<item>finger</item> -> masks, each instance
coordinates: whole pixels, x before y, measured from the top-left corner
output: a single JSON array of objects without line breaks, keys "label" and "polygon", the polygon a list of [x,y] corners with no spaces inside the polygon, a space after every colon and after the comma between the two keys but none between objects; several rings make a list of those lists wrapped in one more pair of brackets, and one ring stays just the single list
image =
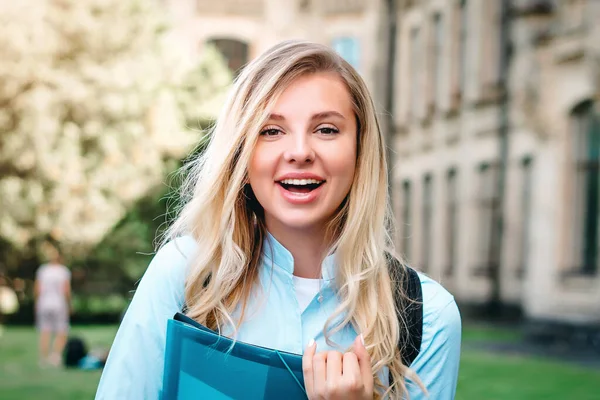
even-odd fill
[{"label": "finger", "polygon": [[362,393],[364,389],[363,384],[364,386],[363,380],[360,369],[358,358],[354,352],[346,352],[343,357],[343,373],[342,378],[344,387],[351,393],[355,394],[358,393]]},{"label": "finger", "polygon": [[314,398],[313,371],[313,360],[316,350],[316,342],[312,338],[305,350],[302,359],[302,364],[304,380],[306,392],[309,398]]},{"label": "finger", "polygon": [[353,352],[348,352],[343,354],[343,365],[342,370],[343,368],[342,376],[351,379],[357,379],[362,380],[361,372],[359,364],[357,355]]},{"label": "finger", "polygon": [[327,372],[327,382],[330,387],[333,386],[335,387],[341,378],[342,374],[342,353],[335,351],[329,351],[327,354],[326,364]]},{"label": "finger", "polygon": [[325,398],[327,391],[327,375],[326,364],[327,352],[321,352],[316,354],[313,358],[313,392],[316,398]]},{"label": "finger", "polygon": [[373,376],[371,364],[370,356],[363,342],[363,335],[361,334],[355,339],[354,346],[354,352],[357,357],[362,378],[365,387],[367,391],[372,391],[373,385]]}]

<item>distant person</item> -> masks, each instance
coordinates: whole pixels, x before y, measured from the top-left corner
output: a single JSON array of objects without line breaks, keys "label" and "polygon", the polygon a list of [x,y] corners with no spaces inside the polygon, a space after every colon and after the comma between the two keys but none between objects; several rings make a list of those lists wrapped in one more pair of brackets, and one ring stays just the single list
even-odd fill
[{"label": "distant person", "polygon": [[[159,399],[163,381],[167,322],[177,312],[184,311],[188,317],[220,333],[246,343],[303,355],[304,382],[308,399],[373,399],[450,400],[454,398],[460,357],[461,319],[455,300],[438,282],[403,265],[391,249],[386,145],[370,93],[360,74],[333,49],[321,44],[289,40],[275,46],[247,65],[241,72],[208,141],[207,148],[191,166],[185,204],[168,235],[168,242],[158,251],[142,279],[118,331],[99,384],[96,399]],[[407,279],[422,293],[422,312],[413,319],[407,307],[399,307],[397,301],[410,296],[411,290],[402,288]],[[416,358],[409,357],[404,337],[415,338]],[[210,360],[198,358],[196,362],[210,369]],[[235,384],[236,369],[231,371],[231,384]],[[410,332],[417,325],[420,332]]]},{"label": "distant person", "polygon": [[[41,265],[37,271],[34,289],[36,326],[39,332],[39,349],[40,365],[48,364],[59,366],[61,362],[61,356],[68,337],[71,302],[71,271],[63,265],[61,256],[57,253],[49,263]],[[54,343],[50,342],[54,334]]]}]

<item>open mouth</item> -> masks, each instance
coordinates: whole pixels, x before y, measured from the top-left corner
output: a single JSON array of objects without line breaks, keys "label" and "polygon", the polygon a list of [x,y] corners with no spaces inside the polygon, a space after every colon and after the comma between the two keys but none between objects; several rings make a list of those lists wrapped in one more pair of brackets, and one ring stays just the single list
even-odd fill
[{"label": "open mouth", "polygon": [[321,186],[325,182],[324,180],[308,179],[284,179],[284,180],[276,182],[280,185],[286,190],[295,193],[309,193],[314,190]]}]

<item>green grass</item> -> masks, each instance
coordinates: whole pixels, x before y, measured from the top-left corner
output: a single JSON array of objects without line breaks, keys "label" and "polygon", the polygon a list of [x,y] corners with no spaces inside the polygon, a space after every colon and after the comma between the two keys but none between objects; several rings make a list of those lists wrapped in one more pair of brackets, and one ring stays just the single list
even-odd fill
[{"label": "green grass", "polygon": [[[590,400],[600,400],[600,370],[581,369],[572,365],[530,358],[505,355],[497,355],[475,350],[463,350],[456,400],[563,400],[567,399]],[[100,372],[91,371],[64,370],[51,368],[41,369],[37,364],[37,339],[35,331],[30,328],[8,328],[0,339],[0,400],[57,399],[93,399]],[[519,334],[509,330],[495,330],[488,327],[477,326],[464,328],[464,342],[491,341],[512,341],[519,340]],[[117,328],[110,327],[75,327],[72,332],[84,338],[90,347],[108,347]]]},{"label": "green grass", "polygon": [[[456,400],[480,399],[485,400],[502,400],[506,399],[517,400],[564,400],[568,399],[589,400],[600,400],[600,370],[586,369],[565,363],[531,357],[490,353],[481,350],[463,349],[461,356],[461,362]],[[515,329],[494,327],[489,325],[470,324],[463,328],[463,345],[486,342],[505,343],[519,343],[523,338],[522,333]]]},{"label": "green grass", "polygon": [[479,399],[486,400],[576,400],[600,400],[600,371],[580,368],[571,365],[522,357],[502,355],[502,356],[476,351],[463,351],[456,400],[463,400]]},{"label": "green grass", "polygon": [[[31,328],[7,328],[0,338],[0,399],[5,400],[52,399],[93,399],[100,376],[100,371],[90,371],[68,370],[47,367],[43,368],[39,367],[37,352],[37,335],[35,330]],[[117,328],[113,326],[103,327],[76,327],[72,328],[72,334],[84,338],[89,348],[109,348]]]}]

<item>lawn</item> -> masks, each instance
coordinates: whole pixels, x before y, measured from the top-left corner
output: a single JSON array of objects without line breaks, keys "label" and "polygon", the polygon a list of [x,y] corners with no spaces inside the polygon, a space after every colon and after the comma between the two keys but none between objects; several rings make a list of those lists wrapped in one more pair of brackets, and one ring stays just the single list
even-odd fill
[{"label": "lawn", "polygon": [[600,371],[580,368],[555,362],[512,356],[500,356],[478,351],[464,351],[462,355],[457,395],[456,400],[507,400],[600,400]]},{"label": "lawn", "polygon": [[[585,369],[552,361],[505,355],[496,355],[481,351],[465,350],[463,352],[456,400],[535,400],[539,399],[550,400],[576,399],[581,400],[600,400],[600,370]],[[50,368],[41,369],[37,364],[35,331],[29,328],[8,328],[0,339],[0,400],[57,399],[93,399],[100,372],[92,372],[54,369]],[[74,327],[73,333],[83,337],[91,347],[108,347],[116,330],[116,327]],[[464,330],[464,342],[475,342],[481,340],[501,340],[509,341],[518,340],[518,336],[514,332],[493,330],[485,327],[471,327]]]},{"label": "lawn", "polygon": [[[55,399],[75,400],[82,399],[93,399],[96,387],[100,377],[100,371],[88,371],[66,370],[51,368],[39,368],[37,358],[37,342],[36,333],[32,328],[7,328],[0,340],[0,399],[4,400]],[[117,328],[113,326],[94,327],[73,327],[72,334],[83,337],[90,348],[109,348]]]}]

